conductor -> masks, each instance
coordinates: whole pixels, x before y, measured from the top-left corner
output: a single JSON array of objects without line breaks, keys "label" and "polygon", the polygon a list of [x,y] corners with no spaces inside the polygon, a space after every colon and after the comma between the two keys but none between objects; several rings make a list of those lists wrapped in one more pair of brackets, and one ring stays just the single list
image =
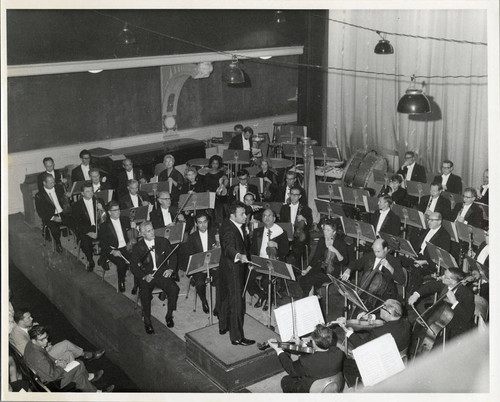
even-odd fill
[{"label": "conductor", "polygon": [[244,337],[243,327],[245,310],[245,305],[243,293],[246,267],[245,264],[249,262],[246,238],[247,234],[244,225],[246,221],[245,205],[239,201],[235,201],[230,207],[229,211],[230,215],[229,219],[224,221],[220,229],[221,237],[221,260],[220,258],[217,292],[217,307],[219,322],[219,332],[222,336],[229,331],[231,344],[246,346],[254,344],[255,340],[249,340]]}]

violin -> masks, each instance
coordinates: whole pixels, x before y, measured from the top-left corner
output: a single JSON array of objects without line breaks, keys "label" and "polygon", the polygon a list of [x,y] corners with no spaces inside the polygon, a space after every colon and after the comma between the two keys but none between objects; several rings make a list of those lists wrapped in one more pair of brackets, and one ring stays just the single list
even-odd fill
[{"label": "violin", "polygon": [[131,252],[133,247],[137,242],[137,236],[138,234],[136,229],[136,225],[134,222],[136,213],[136,209],[132,209],[129,216],[131,227],[128,231],[129,242],[126,244],[127,251]]},{"label": "violin", "polygon": [[[314,354],[315,350],[310,344],[299,343],[299,344],[292,341],[287,342],[275,342],[279,347],[285,351],[292,353],[300,354],[304,353],[305,354]],[[269,343],[266,341],[262,343],[257,343],[258,350],[265,350],[270,347]]]},{"label": "violin", "polygon": [[[266,249],[266,252],[270,260],[271,259],[277,260],[277,248],[275,247],[269,247],[269,245]],[[267,233],[268,238],[268,242],[271,241],[271,232],[269,229]]]},{"label": "violin", "polygon": [[[306,226],[306,222],[302,220],[300,220],[295,224],[294,229],[294,239],[298,241],[299,242],[304,242],[306,239],[306,232],[305,230]],[[299,204],[297,212],[297,216],[301,215],[302,206],[303,205],[299,203]]]}]

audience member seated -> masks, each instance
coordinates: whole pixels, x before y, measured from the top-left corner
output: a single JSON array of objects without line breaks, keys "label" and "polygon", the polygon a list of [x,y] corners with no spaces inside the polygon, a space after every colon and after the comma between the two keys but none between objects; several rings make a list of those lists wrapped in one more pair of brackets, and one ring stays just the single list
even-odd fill
[{"label": "audience member seated", "polygon": [[269,159],[263,158],[260,163],[261,171],[257,172],[257,177],[263,178],[264,183],[264,188],[263,197],[264,201],[273,201],[275,197],[275,194],[278,188],[278,178],[276,173],[272,169],[271,161]]},{"label": "audience member seated", "polygon": [[169,181],[169,191],[171,195],[172,199],[172,205],[176,206],[178,203],[180,194],[181,194],[184,183],[184,179],[181,173],[174,168],[175,160],[174,155],[167,154],[164,158],[163,162],[167,168],[162,172],[161,172],[158,178],[158,182]]},{"label": "audience member seated", "polygon": [[391,208],[393,201],[391,197],[387,195],[383,195],[378,198],[378,202],[379,210],[375,211],[372,216],[370,222],[374,226],[376,235],[378,236],[380,232],[387,233],[395,236],[399,236],[401,229],[401,221],[399,216],[391,210]]},{"label": "audience member seated", "polygon": [[445,160],[442,162],[441,169],[442,175],[434,177],[433,182],[436,183],[440,183],[445,191],[457,194],[462,194],[462,181],[461,177],[456,175],[452,173],[454,166],[453,162],[449,160]]},{"label": "audience member seated", "polygon": [[426,181],[426,174],[424,166],[420,165],[416,163],[416,154],[412,151],[407,151],[405,154],[405,160],[402,166],[396,173],[402,175],[403,179],[407,181],[415,181],[425,183]]},{"label": "audience member seated", "polygon": [[486,169],[483,174],[482,181],[483,179],[483,184],[481,185],[477,191],[477,201],[484,204],[488,205],[489,203],[489,173],[488,169]]},{"label": "audience member seated", "polygon": [[127,186],[128,192],[121,197],[119,201],[120,209],[125,209],[136,208],[142,206],[148,206],[151,202],[149,195],[143,191],[139,191],[139,182],[133,178],[131,181],[130,179]]},{"label": "audience member seated", "polygon": [[91,155],[88,150],[85,149],[80,152],[79,156],[82,162],[81,164],[72,170],[71,176],[71,180],[73,183],[79,181],[85,181],[90,180],[90,172],[89,174],[91,168],[90,163]]},{"label": "audience member seated", "polygon": [[63,188],[59,185],[55,185],[54,177],[50,174],[44,173],[43,180],[43,189],[38,192],[35,196],[35,204],[36,210],[43,223],[48,229],[55,243],[56,249],[59,253],[63,251],[60,239],[61,236],[60,225],[70,225],[71,221],[69,201],[66,196]]},{"label": "audience member seated", "polygon": [[241,169],[237,174],[239,182],[230,187],[229,191],[228,200],[229,203],[236,201],[244,202],[245,193],[249,192],[255,195],[259,194],[258,188],[254,185],[248,183],[249,174],[246,169]]},{"label": "audience member seated", "polygon": [[253,143],[252,139],[253,133],[253,129],[247,126],[243,130],[241,134],[234,135],[227,149],[238,150],[244,150],[251,151]]},{"label": "audience member seated", "polygon": [[402,187],[403,180],[402,175],[396,174],[391,177],[388,186],[383,186],[379,194],[379,196],[387,195],[391,197],[394,203],[403,206],[407,205],[406,201],[407,193],[406,189]]},{"label": "audience member seated", "polygon": [[61,360],[56,359],[51,356],[46,349],[48,345],[48,335],[44,327],[37,325],[28,330],[30,341],[26,345],[24,353],[24,359],[26,363],[40,378],[43,383],[61,380],[60,386],[63,388],[73,381],[77,390],[84,392],[112,392],[115,385],[110,385],[104,391],[100,391],[91,383],[100,379],[103,374],[103,369],[89,375],[83,363],[77,360],[68,364]]},{"label": "audience member seated", "polygon": [[141,170],[133,167],[133,162],[128,158],[123,160],[122,164],[123,170],[117,176],[117,192],[118,198],[122,197],[122,196],[126,195],[127,191],[128,181],[134,179],[141,183],[145,183],[146,181],[142,174]]},{"label": "audience member seated", "polygon": [[481,208],[473,202],[477,199],[477,191],[473,188],[469,187],[464,190],[463,197],[463,203],[457,203],[454,208],[452,212],[452,219],[457,222],[461,222],[467,224],[477,227],[482,227],[484,222],[483,219],[483,212]]},{"label": "audience member seated", "polygon": [[311,338],[315,353],[311,354],[301,354],[297,360],[292,360],[290,355],[280,348],[276,339],[269,339],[268,342],[271,348],[275,350],[282,366],[288,374],[281,379],[281,387],[284,393],[308,393],[311,386],[316,380],[332,376],[342,371],[343,364],[345,356],[343,352],[337,348],[337,336],[332,328],[319,324],[312,333]]},{"label": "audience member seated", "polygon": [[102,221],[102,217],[105,213],[102,200],[96,198],[94,195],[91,182],[88,181],[83,184],[82,191],[82,196],[72,207],[72,213],[75,227],[81,249],[87,258],[88,264],[87,269],[90,273],[96,265],[93,259],[93,240],[96,240],[98,235],[98,226]]},{"label": "audience member seated", "polygon": [[433,182],[430,187],[430,194],[422,197],[418,206],[418,209],[426,215],[428,216],[435,212],[439,212],[444,220],[451,220],[451,204],[449,199],[442,197],[441,194],[443,191],[442,183],[438,182]]},{"label": "audience member seated", "polygon": [[45,171],[39,174],[37,178],[37,182],[39,191],[43,190],[43,183],[44,173],[51,174],[54,178],[56,184],[66,184],[67,180],[64,176],[62,171],[58,169],[55,169],[55,165],[54,161],[52,157],[45,157],[43,160]]},{"label": "audience member seated", "polygon": [[297,174],[291,170],[286,173],[286,185],[278,187],[275,197],[274,201],[277,202],[287,203],[290,202],[290,192],[292,187],[297,187],[300,191],[301,194],[300,201],[301,204],[307,205],[307,196],[305,191],[299,184],[297,180]]}]

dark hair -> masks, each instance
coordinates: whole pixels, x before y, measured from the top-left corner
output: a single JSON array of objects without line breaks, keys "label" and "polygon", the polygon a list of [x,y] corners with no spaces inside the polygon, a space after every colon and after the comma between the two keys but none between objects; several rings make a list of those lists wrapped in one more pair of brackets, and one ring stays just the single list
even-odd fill
[{"label": "dark hair", "polygon": [[328,349],[332,346],[336,345],[337,341],[337,336],[333,330],[333,329],[322,324],[318,324],[314,330],[311,335],[311,339],[315,342],[317,346],[324,350]]},{"label": "dark hair", "polygon": [[236,212],[238,208],[242,208],[246,210],[246,205],[243,203],[239,201],[235,201],[230,205],[229,210],[229,214],[236,214]]},{"label": "dark hair", "polygon": [[263,212],[268,211],[270,211],[275,219],[277,218],[277,215],[275,211],[270,208],[266,208]]},{"label": "dark hair", "polygon": [[237,176],[238,177],[244,176],[245,175],[249,175],[249,172],[245,169],[240,169],[242,170],[238,171]]},{"label": "dark hair", "polygon": [[91,168],[89,171],[89,177],[90,175],[90,174],[96,172],[100,174],[100,173],[99,169],[95,168]]},{"label": "dark hair", "polygon": [[405,156],[408,155],[412,157],[415,157],[415,152],[411,151],[406,151],[405,154]]},{"label": "dark hair", "polygon": [[28,332],[30,339],[35,339],[36,341],[38,337],[46,333],[47,332],[43,326],[39,325],[36,325],[32,327]]},{"label": "dark hair", "polygon": [[236,124],[233,129],[235,132],[239,130],[242,130],[243,132],[244,126],[241,124]]},{"label": "dark hair", "polygon": [[49,178],[54,178],[54,176],[52,174],[45,172],[42,175],[42,180],[44,183],[47,179],[47,178],[51,177]]},{"label": "dark hair", "polygon": [[207,215],[206,211],[202,210],[203,211],[199,211],[196,213],[195,220],[197,223],[197,220],[203,217],[205,217],[208,221],[210,220],[208,214]]},{"label": "dark hair", "polygon": [[107,208],[108,211],[113,207],[119,206],[119,202],[115,200],[113,200],[108,203]]},{"label": "dark hair", "polygon": [[43,159],[43,164],[45,164],[45,162],[49,161],[53,161],[51,162],[54,163],[54,161],[52,157],[46,157],[44,158]]},{"label": "dark hair", "polygon": [[458,282],[462,280],[465,276],[463,271],[462,271],[458,268],[448,268],[448,270],[451,274],[454,280]]},{"label": "dark hair", "polygon": [[295,180],[297,177],[297,176],[296,172],[292,171],[290,171],[290,170],[286,172],[286,176],[293,176]]},{"label": "dark hair", "polygon": [[453,167],[454,165],[452,161],[450,160],[445,160],[441,163],[445,163],[450,164],[450,167]]},{"label": "dark hair", "polygon": [[432,182],[430,186],[432,187],[433,186],[438,186],[438,190],[440,191],[443,190],[443,187],[441,182],[433,181],[435,182]]},{"label": "dark hair", "polygon": [[339,223],[338,219],[330,218],[326,218],[322,220],[321,225],[322,229],[325,225],[331,226],[333,230],[337,231],[339,227]]},{"label": "dark hair", "polygon": [[127,186],[131,185],[132,184],[139,183],[138,180],[134,179],[129,179],[127,182]]},{"label": "dark hair", "polygon": [[14,317],[13,317],[15,322],[17,323],[24,318],[24,316],[29,310],[25,308],[20,308],[14,312]]},{"label": "dark hair", "polygon": [[248,133],[247,132],[251,134],[252,136],[254,133],[254,132],[252,128],[248,126],[244,128],[243,131],[244,133]]},{"label": "dark hair", "polygon": [[256,198],[255,194],[254,194],[251,192],[247,192],[244,197],[244,199],[247,195],[251,195],[252,196],[254,201],[256,200]]},{"label": "dark hair", "polygon": [[403,181],[403,180],[401,176],[402,175],[396,174],[392,176],[391,175],[390,181],[395,182],[393,181],[397,181],[400,185]]},{"label": "dark hair", "polygon": [[302,195],[302,188],[299,186],[295,185],[291,187],[290,190],[290,194],[292,190],[297,190],[301,193],[299,194]]},{"label": "dark hair", "polygon": [[221,167],[223,166],[223,162],[222,158],[218,155],[214,155],[210,157],[209,161],[209,165],[211,166],[213,161],[216,160],[219,162],[219,167]]},{"label": "dark hair", "polygon": [[393,202],[392,197],[386,194],[382,194],[384,195],[379,195],[379,198],[381,198],[385,201],[388,202],[389,206],[391,206]]},{"label": "dark hair", "polygon": [[90,152],[86,149],[85,149],[81,151],[79,155],[80,158],[83,158],[84,155],[88,155],[91,156]]},{"label": "dark hair", "polygon": [[471,187],[468,187],[464,189],[463,194],[465,194],[467,192],[471,192],[474,197],[477,198],[477,193],[476,189],[475,189]]},{"label": "dark hair", "polygon": [[81,186],[81,191],[84,192],[82,191],[86,188],[92,188],[93,190],[93,186],[91,181],[85,181]]}]

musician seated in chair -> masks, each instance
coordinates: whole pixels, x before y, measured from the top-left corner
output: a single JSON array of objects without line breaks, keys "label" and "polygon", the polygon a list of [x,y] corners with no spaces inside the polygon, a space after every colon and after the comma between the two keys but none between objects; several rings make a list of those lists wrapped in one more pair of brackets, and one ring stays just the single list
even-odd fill
[{"label": "musician seated in chair", "polygon": [[127,186],[128,192],[119,199],[120,209],[125,209],[136,208],[141,206],[145,206],[150,204],[150,198],[148,194],[143,191],[139,191],[139,183],[136,179],[130,179]]},{"label": "musician seated in chair", "polygon": [[271,161],[267,158],[263,158],[260,163],[261,171],[258,172],[256,176],[263,179],[264,183],[264,188],[263,197],[264,201],[273,201],[276,192],[278,187],[278,178],[276,173],[272,169]]},{"label": "musician seated in chair", "polygon": [[237,201],[244,202],[245,195],[249,192],[255,195],[259,193],[258,188],[254,185],[248,183],[248,179],[249,175],[248,171],[245,169],[241,169],[237,174],[238,179],[239,183],[232,185],[229,190],[228,195],[228,202],[231,203]]},{"label": "musician seated in chair", "polygon": [[428,216],[435,212],[439,212],[444,220],[451,220],[451,203],[447,198],[440,196],[443,191],[442,183],[432,183],[430,187],[430,194],[422,197],[418,206],[418,210],[419,210]]},{"label": "musician seated in chair", "polygon": [[463,203],[457,203],[454,208],[452,212],[452,219],[456,222],[460,222],[480,228],[483,227],[484,223],[483,211],[478,205],[474,203],[477,197],[477,191],[473,188],[469,187],[464,190],[463,195]]},{"label": "musician seated in chair", "polygon": [[281,202],[285,204],[290,202],[291,198],[290,195],[292,187],[296,187],[300,190],[301,196],[299,202],[304,205],[307,205],[307,198],[306,191],[302,188],[298,182],[296,172],[292,171],[288,171],[285,176],[286,180],[286,184],[283,186],[279,186],[275,193],[274,202]]},{"label": "musician seated in chair", "polygon": [[138,242],[133,246],[130,264],[131,270],[134,275],[139,281],[139,292],[142,308],[145,330],[147,334],[154,334],[154,331],[151,320],[151,306],[152,292],[156,286],[161,288],[166,295],[168,302],[167,313],[165,317],[166,325],[170,328],[174,326],[173,313],[176,309],[179,288],[175,281],[177,274],[177,256],[175,252],[166,260],[171,253],[173,249],[168,240],[162,237],[156,237],[152,223],[148,221],[145,221],[140,224],[140,231],[144,238]]},{"label": "musician seated in chair", "polygon": [[395,204],[403,206],[407,206],[407,202],[406,200],[407,194],[407,190],[402,187],[403,180],[402,175],[396,174],[391,177],[388,185],[381,188],[379,195],[379,197],[386,195],[390,196]]},{"label": "musician seated in chair", "polygon": [[80,242],[80,247],[82,251],[87,258],[88,263],[87,267],[87,271],[91,272],[95,266],[95,263],[93,259],[93,240],[96,240],[98,236],[98,226],[102,223],[105,212],[103,206],[104,205],[103,201],[94,196],[92,183],[90,181],[86,181],[82,186],[82,196],[77,202],[73,204],[72,209],[73,218],[77,235]]},{"label": "musician seated in chair", "polygon": [[89,171],[90,178],[92,185],[94,193],[105,190],[111,189],[111,187],[107,181],[107,180],[106,176],[101,179],[100,171],[96,168],[91,168]]},{"label": "musician seated in chair", "polygon": [[256,199],[256,195],[250,192],[246,192],[244,199],[244,203],[246,207],[246,212],[245,210],[247,216],[248,228],[251,233],[258,223],[262,221],[263,206],[258,205],[254,205]]},{"label": "musician seated in chair", "polygon": [[[438,301],[441,296],[445,296],[441,303],[445,302],[452,311],[452,318],[446,326],[446,340],[456,337],[468,331],[474,327],[474,315],[475,305],[473,292],[466,286],[462,284],[465,276],[463,272],[457,268],[448,268],[439,279],[426,283],[408,298],[408,304],[412,306],[416,304],[418,300],[421,300],[436,293],[438,294]],[[425,315],[423,319],[429,319]]]},{"label": "musician seated in chair", "polygon": [[394,299],[398,299],[398,295],[396,282],[402,285],[405,283],[405,277],[399,260],[390,254],[387,242],[382,239],[376,239],[372,247],[372,252],[363,254],[363,257],[351,263],[341,276],[341,280],[348,280],[353,271],[361,271],[362,275],[359,281],[361,290],[359,291],[359,295],[368,309],[373,309],[382,302],[390,298]]},{"label": "musician seated in chair", "polygon": [[391,197],[387,195],[383,195],[378,197],[378,203],[379,209],[373,213],[370,223],[374,226],[376,235],[379,235],[379,232],[387,233],[395,236],[399,236],[400,232],[401,221],[398,215],[391,210],[391,208],[393,201]]},{"label": "musician seated in chair", "polygon": [[172,202],[170,193],[167,191],[162,191],[158,193],[157,198],[160,207],[155,209],[151,211],[150,215],[150,219],[155,229],[161,228],[167,226],[174,224],[177,222],[185,222],[184,214],[177,214],[177,207],[172,207]]},{"label": "musician seated in chair", "polygon": [[[279,226],[275,224],[276,218],[276,214],[270,209],[265,209],[262,215],[264,226],[256,229],[253,231],[251,247],[251,254],[270,259],[275,259],[284,261],[289,251],[289,243],[287,233]],[[265,312],[268,308],[268,291],[269,279],[267,275],[262,274],[261,287],[259,287],[256,280],[259,274],[252,270],[249,279],[247,289],[250,295],[257,294],[259,298],[254,307],[258,308],[262,306]]]},{"label": "musician seated in chair", "polygon": [[289,354],[279,347],[276,339],[269,339],[268,343],[276,352],[282,366],[288,374],[281,379],[281,387],[284,393],[308,393],[311,386],[316,380],[332,376],[342,371],[345,354],[337,347],[337,336],[332,328],[319,324],[312,333],[311,337],[315,353],[311,354],[303,354],[295,361],[292,360]]},{"label": "musician seated in chair", "polygon": [[176,206],[179,200],[180,195],[184,184],[184,179],[181,173],[174,167],[175,163],[175,159],[173,155],[167,154],[164,158],[163,162],[167,168],[159,174],[158,181],[160,182],[165,181],[169,181],[169,188],[172,199],[172,205]]},{"label": "musician seated in chair", "polygon": [[[405,317],[403,317],[403,307],[399,301],[392,299],[387,299],[380,310],[380,319],[384,321],[383,325],[366,329],[356,332],[350,327],[346,326],[346,318],[340,317],[336,320],[344,331],[350,347],[354,349],[383,335],[390,333],[393,337],[400,352],[406,353],[410,344],[411,338],[411,326]],[[350,384],[355,383],[355,379],[361,377],[354,359],[346,359],[344,366],[344,374]],[[365,316],[365,313],[360,314]]]},{"label": "musician seated in chair", "polygon": [[343,267],[347,265],[349,261],[347,247],[340,229],[339,221],[328,219],[322,223],[323,237],[319,241],[315,253],[310,260],[309,264],[306,269],[301,272],[302,276],[297,279],[304,296],[317,291],[323,283],[330,282],[328,274],[338,277]]},{"label": "musician seated in chair", "polygon": [[55,165],[54,161],[52,157],[46,157],[43,159],[43,163],[45,171],[41,173],[37,176],[37,182],[39,191],[43,190],[43,181],[45,173],[49,174],[54,177],[56,184],[63,184],[63,185],[67,184],[67,180],[64,176],[64,173],[59,169],[55,169]]},{"label": "musician seated in chair", "polygon": [[253,147],[252,137],[254,132],[251,127],[248,126],[241,130],[241,134],[237,134],[233,136],[229,145],[227,149],[234,150],[246,150],[251,151]]},{"label": "musician seated in chair", "polygon": [[36,210],[43,223],[48,229],[55,243],[56,251],[60,254],[63,250],[60,239],[61,235],[60,226],[69,224],[71,220],[69,201],[65,194],[64,189],[61,185],[56,185],[54,177],[48,173],[44,173],[42,181],[43,185],[43,189],[38,192],[35,196],[35,204]]}]

